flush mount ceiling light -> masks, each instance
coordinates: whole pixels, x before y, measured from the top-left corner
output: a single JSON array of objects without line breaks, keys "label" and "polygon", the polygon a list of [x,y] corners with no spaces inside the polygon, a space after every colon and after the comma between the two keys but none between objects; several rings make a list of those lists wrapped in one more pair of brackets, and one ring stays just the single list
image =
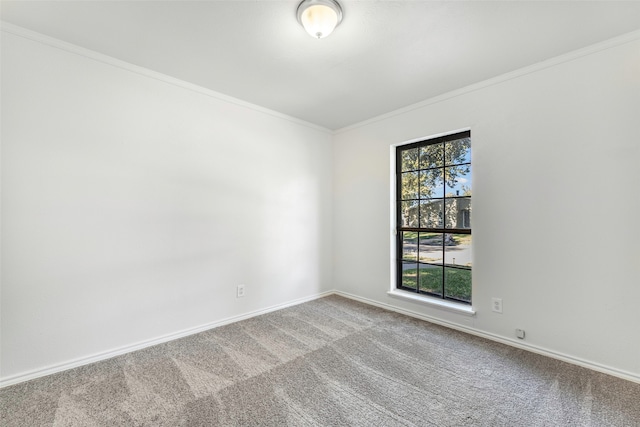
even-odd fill
[{"label": "flush mount ceiling light", "polygon": [[300,23],[311,36],[319,39],[328,36],[342,20],[343,14],[342,9],[338,2],[334,0],[303,0],[299,5],[297,11],[297,18]]}]

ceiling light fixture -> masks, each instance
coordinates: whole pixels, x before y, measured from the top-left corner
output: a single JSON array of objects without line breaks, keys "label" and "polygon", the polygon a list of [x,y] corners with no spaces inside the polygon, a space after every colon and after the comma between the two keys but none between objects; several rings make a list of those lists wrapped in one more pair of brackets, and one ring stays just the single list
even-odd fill
[{"label": "ceiling light fixture", "polygon": [[342,20],[343,14],[342,9],[338,2],[334,0],[303,0],[299,5],[297,11],[297,17],[298,21],[312,37],[320,39],[329,35]]}]

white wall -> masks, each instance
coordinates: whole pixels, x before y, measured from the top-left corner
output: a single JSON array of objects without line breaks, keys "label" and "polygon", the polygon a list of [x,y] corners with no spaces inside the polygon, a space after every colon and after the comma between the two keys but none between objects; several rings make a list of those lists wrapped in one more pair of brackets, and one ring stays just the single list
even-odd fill
[{"label": "white wall", "polygon": [[[522,73],[464,90],[341,131],[334,137],[334,284],[339,290],[379,303],[411,311],[478,332],[515,341],[514,329],[526,329],[526,344],[640,380],[640,229],[637,224],[640,213],[640,40],[636,33],[630,42],[589,49],[589,55],[573,54],[564,61],[553,61]],[[400,142],[467,127],[472,129],[474,201],[472,222],[474,242],[473,305],[477,312],[474,318],[388,297],[390,286],[390,146]],[[504,314],[491,313],[490,297],[503,297]]]},{"label": "white wall", "polygon": [[[107,352],[183,330],[303,298],[331,289],[331,133],[313,126],[199,92],[8,33],[2,35],[2,298],[1,377],[7,379],[102,352]],[[236,299],[236,284],[246,284],[246,298]]]},{"label": "white wall", "polygon": [[[2,249],[0,382],[78,360],[334,289],[509,340],[517,327],[527,330],[526,344],[640,379],[640,285],[640,233],[635,223],[639,211],[640,153],[640,40],[620,44],[538,68],[534,72],[465,90],[339,132],[334,138],[332,158],[331,134],[274,113],[196,91],[8,33],[2,33]],[[389,155],[392,144],[465,127],[472,130],[474,171],[474,318],[390,298]],[[504,299],[504,314],[491,313],[489,305],[492,296]],[[248,296],[235,299],[235,286],[245,282]]]}]

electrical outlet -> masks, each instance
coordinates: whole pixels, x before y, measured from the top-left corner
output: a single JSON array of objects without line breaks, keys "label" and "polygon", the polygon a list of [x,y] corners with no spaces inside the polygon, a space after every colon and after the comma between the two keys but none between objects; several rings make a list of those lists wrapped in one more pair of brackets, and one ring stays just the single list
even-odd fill
[{"label": "electrical outlet", "polygon": [[500,298],[492,298],[492,311],[497,313],[501,313],[503,312],[502,299]]},{"label": "electrical outlet", "polygon": [[245,295],[245,285],[243,284],[241,284],[237,286],[237,298],[244,297]]}]

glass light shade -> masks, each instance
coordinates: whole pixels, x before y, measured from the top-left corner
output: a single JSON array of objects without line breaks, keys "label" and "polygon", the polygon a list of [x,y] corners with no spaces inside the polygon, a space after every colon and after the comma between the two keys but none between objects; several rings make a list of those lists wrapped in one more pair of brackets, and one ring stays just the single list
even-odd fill
[{"label": "glass light shade", "polygon": [[337,25],[338,21],[337,13],[329,7],[324,5],[315,5],[309,7],[302,13],[301,18],[302,25],[311,36],[318,38],[323,38],[331,34]]},{"label": "glass light shade", "polygon": [[317,38],[323,38],[332,33],[336,26],[340,24],[343,16],[342,9],[339,3],[335,0],[304,0],[298,5],[297,16],[299,22],[312,37]]}]

